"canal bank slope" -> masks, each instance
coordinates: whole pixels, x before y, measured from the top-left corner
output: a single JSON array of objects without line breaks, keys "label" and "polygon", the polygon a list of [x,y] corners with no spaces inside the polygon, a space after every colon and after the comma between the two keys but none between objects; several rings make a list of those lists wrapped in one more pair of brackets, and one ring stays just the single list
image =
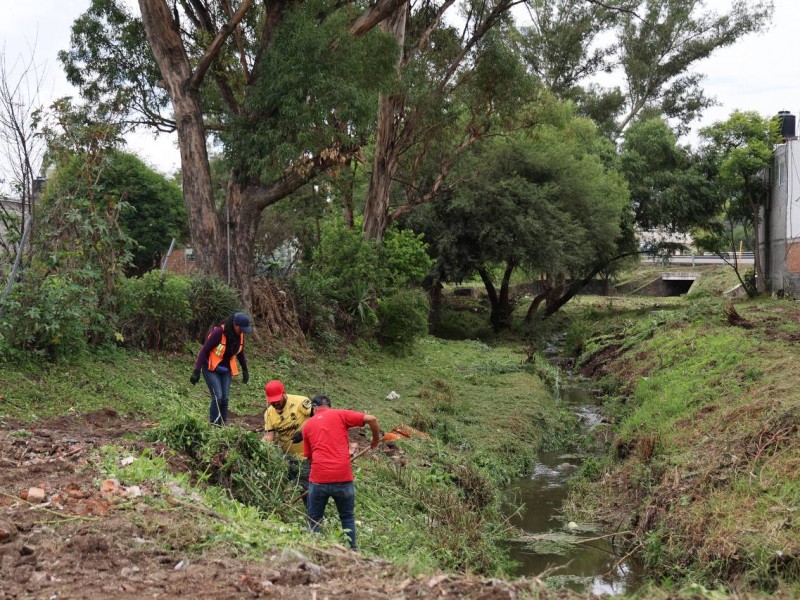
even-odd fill
[{"label": "canal bank slope", "polygon": [[797,362],[800,337],[800,306],[792,301],[764,299],[733,304],[714,296],[702,294],[667,303],[630,299],[585,301],[574,307],[567,337],[577,355],[576,366],[611,395],[604,408],[616,431],[611,456],[582,468],[583,478],[574,485],[566,513],[576,521],[600,521],[628,535],[630,551],[642,554],[650,576],[669,582],[686,583],[795,598],[800,596],[800,375]]}]

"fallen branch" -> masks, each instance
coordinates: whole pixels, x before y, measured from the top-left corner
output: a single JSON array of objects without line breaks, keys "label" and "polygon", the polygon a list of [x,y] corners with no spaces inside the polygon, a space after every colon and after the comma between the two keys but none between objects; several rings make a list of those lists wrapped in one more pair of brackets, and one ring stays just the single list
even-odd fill
[{"label": "fallen branch", "polygon": [[168,502],[172,504],[173,503],[187,508],[199,510],[205,514],[221,520],[230,525],[234,525],[233,521],[227,517],[205,506],[182,501],[174,496],[171,496]]},{"label": "fallen branch", "polygon": [[643,549],[643,544],[639,543],[633,547],[633,549],[617,561],[605,575],[607,577],[613,574],[613,573],[619,566],[621,564],[627,559],[631,557],[636,551]]},{"label": "fallen branch", "polygon": [[582,543],[599,540],[620,535],[632,534],[633,532],[632,530],[628,530],[630,531],[618,532],[604,535],[591,538],[582,539],[578,539],[575,543]]}]

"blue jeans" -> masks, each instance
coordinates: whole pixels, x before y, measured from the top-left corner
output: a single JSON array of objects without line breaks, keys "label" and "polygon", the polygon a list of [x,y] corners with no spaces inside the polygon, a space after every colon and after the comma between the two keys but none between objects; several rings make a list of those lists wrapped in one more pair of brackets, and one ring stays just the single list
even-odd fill
[{"label": "blue jeans", "polygon": [[351,548],[356,549],[355,500],[354,483],[352,481],[337,483],[309,483],[308,492],[308,502],[307,506],[310,529],[315,532],[319,531],[328,499],[333,498],[338,511],[342,527],[347,533],[350,540]]},{"label": "blue jeans", "polygon": [[209,413],[210,423],[213,425],[224,425],[227,420],[227,413],[232,376],[230,372],[225,373],[211,372],[204,366],[202,370],[204,379],[208,387],[211,398]]}]

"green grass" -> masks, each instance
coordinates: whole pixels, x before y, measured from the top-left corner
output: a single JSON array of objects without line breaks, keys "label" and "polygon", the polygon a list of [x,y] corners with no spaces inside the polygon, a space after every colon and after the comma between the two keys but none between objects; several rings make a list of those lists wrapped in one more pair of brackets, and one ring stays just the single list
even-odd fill
[{"label": "green grass", "polygon": [[[555,446],[572,436],[571,420],[552,399],[560,377],[539,355],[531,364],[528,356],[558,332],[566,332],[568,346],[581,367],[612,346],[600,385],[610,393],[605,412],[618,422],[609,456],[585,464],[575,484],[567,515],[584,522],[614,516],[614,524],[633,531],[632,544],[646,558],[661,587],[645,589],[638,598],[725,598],[716,588],[729,587],[742,597],[799,597],[800,450],[797,443],[800,379],[793,336],[800,332],[799,310],[789,301],[768,299],[736,303],[739,313],[755,325],[751,331],[726,325],[717,291],[729,288],[730,268],[704,270],[702,285],[684,298],[576,297],[556,316],[523,329],[519,324],[528,304],[517,305],[514,320],[523,333],[492,334],[484,302],[470,298],[443,312],[445,333],[452,339],[424,338],[405,356],[388,355],[367,342],[314,354],[307,349],[248,344],[251,384],[233,383],[230,411],[257,417],[265,408],[263,386],[268,379],[282,378],[290,394],[331,394],[335,406],[375,413],[385,431],[402,422],[428,432],[433,439],[401,442],[397,461],[376,453],[358,460],[356,476],[360,544],[365,555],[386,557],[414,574],[438,569],[501,573],[509,566],[497,542],[506,535],[499,494],[505,483],[531,466],[538,448]],[[14,434],[22,437],[41,418],[108,408],[159,425],[156,436],[167,441],[174,452],[193,457],[193,479],[172,472],[167,462],[146,451],[131,467],[119,467],[120,449],[105,449],[104,472],[123,478],[124,483],[183,487],[205,508],[199,512],[194,552],[220,547],[245,556],[261,557],[271,546],[324,545],[343,540],[332,510],[322,538],[306,532],[302,515],[280,504],[292,491],[283,486],[277,457],[259,451],[258,434],[232,428],[211,431],[205,424],[209,402],[204,384],[189,385],[194,352],[154,356],[121,350],[58,365],[5,363],[0,371],[1,419],[22,419]],[[232,475],[270,471],[267,492]],[[155,497],[147,499],[165,511],[174,509]],[[384,400],[392,389],[400,394],[400,400]]]},{"label": "green grass", "polygon": [[[497,338],[490,344],[473,340],[445,340],[429,337],[421,339],[408,355],[397,357],[365,344],[326,355],[288,347],[276,352],[252,343],[247,346],[250,384],[233,383],[229,411],[258,418],[265,409],[263,386],[269,379],[282,378],[288,392],[310,396],[325,391],[333,400],[334,406],[374,413],[385,432],[402,423],[424,430],[433,438],[401,441],[400,463],[378,454],[364,457],[356,464],[357,506],[362,551],[404,564],[413,572],[441,569],[496,573],[508,569],[508,560],[498,541],[507,535],[499,491],[513,478],[531,467],[538,447],[559,445],[572,436],[571,416],[560,412],[549,383],[538,377],[541,369],[527,364],[522,342]],[[5,364],[0,379],[5,398],[3,417],[34,423],[48,417],[111,408],[124,415],[156,424],[146,437],[165,441],[175,452],[190,458],[194,481],[211,510],[228,516],[236,525],[212,523],[221,544],[264,550],[265,544],[284,545],[296,543],[297,536],[310,545],[318,542],[304,531],[302,516],[285,504],[298,494],[283,485],[282,475],[256,434],[232,426],[221,431],[207,427],[208,398],[205,384],[190,385],[194,354],[150,355],[119,350],[99,356],[78,358],[72,363],[42,367],[34,364]],[[135,463],[145,471],[108,469],[133,482],[169,477],[166,466],[147,453]],[[332,517],[322,541],[342,541],[337,518]],[[286,535],[275,535],[274,521],[286,524]],[[270,535],[256,533],[258,519],[263,519]],[[401,394],[397,401],[384,400],[390,390]]]},{"label": "green grass", "polygon": [[794,366],[797,350],[779,334],[794,334],[798,311],[792,302],[767,299],[736,303],[737,312],[752,324],[751,330],[728,325],[722,315],[723,300],[714,296],[686,297],[667,310],[644,310],[631,306],[607,308],[601,300],[570,308],[572,318],[592,323],[580,362],[586,366],[597,356],[606,356],[605,371],[616,377],[618,396],[609,403],[607,413],[618,417],[617,437],[598,481],[577,481],[567,509],[584,519],[620,518],[609,507],[624,506],[634,534],[633,544],[640,548],[654,575],[682,582],[693,581],[712,589],[721,584],[733,586],[743,594],[774,594],[793,598],[800,590],[800,523],[792,516],[800,510],[800,488],[797,477],[800,461],[797,433],[800,420],[800,374]]}]

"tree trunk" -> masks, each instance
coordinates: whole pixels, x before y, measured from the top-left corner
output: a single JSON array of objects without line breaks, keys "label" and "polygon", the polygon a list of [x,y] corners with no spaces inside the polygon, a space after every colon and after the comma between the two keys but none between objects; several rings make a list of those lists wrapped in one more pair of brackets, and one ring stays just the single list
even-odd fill
[{"label": "tree trunk", "polygon": [[434,334],[438,328],[440,322],[442,302],[443,298],[442,292],[443,288],[440,277],[437,275],[427,277],[423,285],[427,290],[429,299],[428,330],[430,334]]},{"label": "tree trunk", "polygon": [[354,218],[353,197],[356,174],[358,166],[358,163],[355,159],[351,158],[347,160],[346,165],[348,167],[352,166],[349,179],[346,183],[343,192],[343,217],[346,228],[352,231],[354,228]]},{"label": "tree trunk", "polygon": [[237,178],[234,171],[230,175],[226,200],[227,208],[230,245],[226,247],[229,254],[228,267],[226,271],[230,284],[239,290],[244,309],[249,311],[252,307],[252,290],[254,270],[255,245],[260,217],[260,211],[255,208],[253,196],[259,187],[242,185]]},{"label": "tree trunk", "polygon": [[555,288],[556,289],[547,300],[545,311],[545,317],[553,316],[564,305],[586,286],[592,279],[612,262],[616,259],[595,267],[584,277],[572,281],[563,294],[560,293],[564,289],[564,285],[560,285]]},{"label": "tree trunk", "polygon": [[501,284],[500,292],[498,293],[487,270],[484,268],[477,269],[487,291],[491,306],[491,312],[490,319],[495,333],[510,327],[513,308],[510,303],[509,292],[510,277],[515,267],[514,261],[510,261],[507,265]]},{"label": "tree trunk", "polygon": [[759,294],[763,294],[766,290],[766,286],[764,266],[762,263],[762,258],[763,254],[760,245],[761,238],[760,231],[760,207],[753,197],[748,184],[747,180],[745,180],[745,186],[753,217],[753,242],[754,264],[756,275],[756,287]]},{"label": "tree trunk", "polygon": [[[380,241],[388,225],[388,213],[391,184],[399,166],[399,149],[397,145],[397,115],[402,112],[404,102],[401,96],[386,96],[381,94],[379,98],[379,107],[374,158],[372,175],[364,209],[364,221],[362,231],[365,239]],[[381,30],[394,36],[399,48],[397,68],[402,62],[408,4],[404,2],[389,18],[381,23]]]},{"label": "tree trunk", "polygon": [[184,198],[188,213],[193,247],[200,270],[204,273],[224,277],[225,272],[220,250],[223,242],[222,227],[215,207],[206,142],[206,135],[198,89],[191,89],[192,70],[181,39],[178,27],[165,0],[139,0],[143,26],[173,104],[180,148]]},{"label": "tree trunk", "polygon": [[524,323],[528,324],[532,323],[534,319],[540,305],[542,301],[546,299],[548,293],[544,292],[543,293],[536,295],[532,301],[524,319]]}]

